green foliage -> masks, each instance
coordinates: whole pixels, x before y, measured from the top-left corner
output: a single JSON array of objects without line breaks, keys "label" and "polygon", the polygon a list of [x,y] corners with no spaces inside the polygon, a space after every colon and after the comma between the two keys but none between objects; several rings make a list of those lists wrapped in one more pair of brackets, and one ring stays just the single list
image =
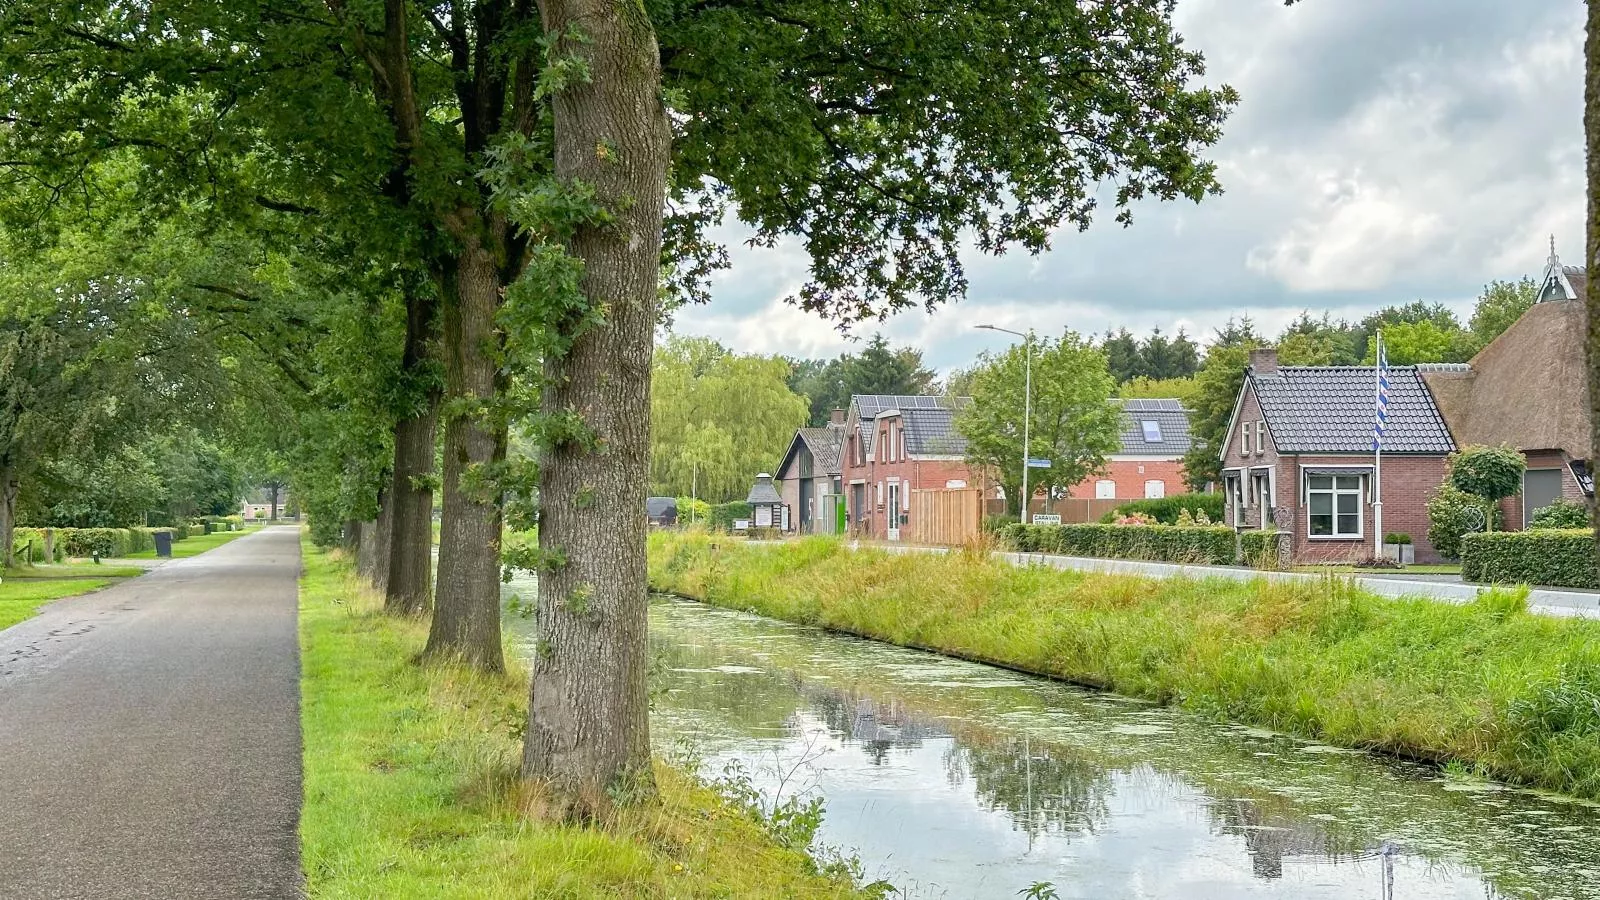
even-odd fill
[{"label": "green foliage", "polygon": [[750,520],[753,516],[753,508],[748,502],[740,500],[710,506],[706,521],[709,527],[715,530],[729,530],[736,520]]},{"label": "green foliage", "polygon": [[57,540],[66,556],[82,558],[124,558],[132,554],[154,549],[154,530],[142,528],[57,528]]},{"label": "green foliage", "polygon": [[[1107,358],[1108,369],[1117,384],[1124,386],[1133,381],[1148,383],[1181,382],[1191,378],[1200,368],[1199,346],[1180,328],[1175,337],[1169,339],[1157,328],[1141,342],[1125,328],[1115,331],[1108,330],[1098,345]],[[1171,397],[1171,393],[1131,394],[1123,392],[1121,396]]]},{"label": "green foliage", "polygon": [[1468,446],[1449,457],[1450,474],[1448,479],[1453,486],[1488,503],[1518,494],[1521,490],[1522,477],[1526,467],[1526,460],[1519,452],[1507,446],[1494,447]]},{"label": "green foliage", "polygon": [[1006,527],[1002,535],[1008,546],[1019,552],[1035,552],[1072,556],[1172,562],[1191,564],[1233,564],[1237,557],[1236,538],[1233,529],[1222,526],[1113,525],[1101,524],[1047,525],[1018,525]]},{"label": "green foliage", "polygon": [[1485,286],[1475,305],[1470,322],[1474,351],[1485,346],[1516,322],[1534,303],[1538,290],[1538,283],[1528,277],[1524,277],[1515,282],[1495,280]]},{"label": "green foliage", "polygon": [[[1444,326],[1432,320],[1383,326],[1381,333],[1388,363],[1392,365],[1411,365],[1423,363],[1447,363],[1464,362],[1472,356],[1474,349],[1472,336],[1456,325]],[[1376,342],[1375,336],[1369,343],[1363,364],[1372,366],[1375,362]]]},{"label": "green foliage", "polygon": [[1261,344],[1247,319],[1241,326],[1230,322],[1227,334],[1219,333],[1219,339],[1208,349],[1204,366],[1196,379],[1196,390],[1190,402],[1192,447],[1183,460],[1186,478],[1191,488],[1197,491],[1220,479],[1220,460],[1227,441],[1226,429],[1244,381],[1249,349]]},{"label": "green foliage", "polygon": [[1224,515],[1224,496],[1220,493],[1184,493],[1158,498],[1136,499],[1120,505],[1101,519],[1102,523],[1110,523],[1119,517],[1139,513],[1147,516],[1159,524],[1170,525],[1176,524],[1181,511],[1186,510],[1194,517],[1202,513],[1211,521],[1220,524]]},{"label": "green foliage", "polygon": [[1530,529],[1579,529],[1591,527],[1591,518],[1589,510],[1585,504],[1563,499],[1559,499],[1553,503],[1534,512],[1530,520]]},{"label": "green foliage", "polygon": [[846,352],[831,360],[796,360],[791,362],[790,389],[808,399],[810,425],[820,427],[828,422],[833,409],[847,409],[853,394],[870,394],[926,395],[934,392],[936,373],[924,366],[921,351],[908,346],[891,349],[881,334],[875,334],[859,353]]},{"label": "green foliage", "polygon": [[1595,534],[1589,530],[1539,530],[1467,535],[1462,542],[1462,578],[1468,582],[1585,588],[1600,588],[1600,576],[1597,572]]},{"label": "green foliage", "polygon": [[683,524],[697,524],[709,522],[711,514],[711,504],[704,500],[681,496],[676,498],[678,523]]},{"label": "green foliage", "polygon": [[1020,512],[1023,446],[1021,425],[1024,415],[1028,344],[1032,344],[1032,396],[1028,456],[1050,459],[1051,467],[1029,472],[1030,490],[1073,486],[1101,469],[1107,456],[1119,450],[1122,417],[1120,405],[1109,402],[1114,386],[1102,352],[1069,330],[1056,340],[1032,340],[1013,345],[999,355],[984,354],[973,371],[972,402],[956,411],[955,426],[967,440],[967,461],[996,470],[1012,509]]},{"label": "green foliage", "polygon": [[1390,545],[1409,545],[1413,543],[1411,535],[1407,533],[1399,532],[1393,532],[1385,535],[1384,539],[1384,543]]},{"label": "green foliage", "polygon": [[1119,386],[1117,396],[1123,399],[1175,399],[1188,408],[1199,391],[1198,381],[1192,376],[1188,377],[1161,379],[1151,379],[1141,375]]},{"label": "green foliage", "polygon": [[1275,569],[1279,567],[1278,544],[1280,531],[1272,530],[1249,529],[1239,532],[1239,551],[1240,561],[1245,565],[1260,569]]},{"label": "green foliage", "polygon": [[789,365],[780,358],[735,354],[709,339],[673,337],[655,352],[651,407],[651,491],[657,496],[695,495],[717,502],[746,496],[756,473],[774,472],[797,429],[806,423],[807,404],[788,387]]},{"label": "green foliage", "polygon": [[[1446,481],[1438,487],[1427,502],[1428,525],[1428,539],[1438,553],[1446,559],[1460,559],[1462,537],[1469,532],[1484,530],[1487,514],[1482,500],[1463,491]],[[1501,513],[1497,505],[1493,511],[1496,525],[1500,524]]]}]

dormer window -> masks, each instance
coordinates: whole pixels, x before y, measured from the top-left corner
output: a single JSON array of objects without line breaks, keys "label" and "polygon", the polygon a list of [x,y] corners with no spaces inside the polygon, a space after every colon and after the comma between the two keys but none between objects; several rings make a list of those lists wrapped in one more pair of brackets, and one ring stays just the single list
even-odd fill
[{"label": "dormer window", "polygon": [[1163,437],[1161,429],[1160,422],[1155,420],[1142,420],[1141,425],[1144,439],[1146,443],[1159,443],[1163,441]]}]

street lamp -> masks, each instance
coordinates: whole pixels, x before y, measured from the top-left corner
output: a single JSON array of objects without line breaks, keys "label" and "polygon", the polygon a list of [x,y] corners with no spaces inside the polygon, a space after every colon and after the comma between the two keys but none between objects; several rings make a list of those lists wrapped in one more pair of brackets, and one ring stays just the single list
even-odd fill
[{"label": "street lamp", "polygon": [[977,325],[978,329],[1007,333],[1023,339],[1025,344],[1025,403],[1023,429],[1023,460],[1020,517],[1021,524],[1029,524],[1029,509],[1031,497],[1029,490],[1031,402],[1031,362],[1032,332],[1024,333],[991,325]]}]

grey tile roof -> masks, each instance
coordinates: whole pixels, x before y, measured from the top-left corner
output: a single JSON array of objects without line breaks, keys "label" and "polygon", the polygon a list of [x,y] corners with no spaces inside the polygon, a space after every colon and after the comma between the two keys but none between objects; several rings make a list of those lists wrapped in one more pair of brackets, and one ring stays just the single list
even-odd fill
[{"label": "grey tile roof", "polygon": [[774,485],[771,474],[762,473],[758,476],[749,493],[746,502],[752,504],[774,504],[783,502],[781,496]]},{"label": "grey tile roof", "polygon": [[830,424],[824,427],[799,429],[799,436],[813,455],[814,475],[841,475],[840,459],[845,430],[844,426]]},{"label": "grey tile roof", "polygon": [[[931,413],[927,427],[929,435],[937,438],[939,411],[948,412],[966,403],[971,402],[971,398],[955,398],[939,395],[892,395],[858,394],[852,396],[851,405],[863,426],[861,430],[865,452],[871,453],[877,430],[869,425],[884,412],[899,411],[907,421],[907,452],[919,453],[911,448],[912,434],[910,420],[917,410]],[[920,452],[945,455],[945,451],[929,450]],[[964,453],[965,444],[962,440],[961,449],[950,453]],[[953,430],[947,426],[946,430],[953,435]]]},{"label": "grey tile roof", "polygon": [[900,410],[905,431],[905,448],[907,453],[914,456],[924,455],[935,456],[965,456],[967,441],[955,428],[953,422],[955,410],[948,408],[912,408]]},{"label": "grey tile roof", "polygon": [[[1370,452],[1375,411],[1375,367],[1334,367],[1282,367],[1276,374],[1250,376],[1276,449],[1283,453],[1325,453]],[[1401,453],[1449,453],[1457,449],[1433,397],[1414,366],[1389,368],[1390,395],[1384,451]]]},{"label": "grey tile roof", "polygon": [[[1181,457],[1190,450],[1192,444],[1189,414],[1177,399],[1131,399],[1120,401],[1123,408],[1123,426],[1121,436],[1121,452],[1125,454]],[[1147,441],[1143,423],[1147,421],[1155,422],[1160,434],[1160,441]]]}]

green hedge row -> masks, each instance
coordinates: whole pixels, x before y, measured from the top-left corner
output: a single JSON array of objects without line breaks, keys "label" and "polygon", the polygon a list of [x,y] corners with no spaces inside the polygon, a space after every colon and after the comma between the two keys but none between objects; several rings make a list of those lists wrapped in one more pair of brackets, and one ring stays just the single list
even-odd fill
[{"label": "green hedge row", "polygon": [[1589,588],[1600,588],[1600,572],[1597,572],[1595,539],[1591,530],[1538,530],[1468,534],[1462,541],[1462,578],[1469,582],[1505,584],[1516,583],[1547,586]]},{"label": "green hedge row", "polygon": [[1233,564],[1238,558],[1238,544],[1234,531],[1226,526],[1126,526],[1099,524],[1046,525],[1018,525],[1007,526],[1001,535],[1010,547],[1021,552],[1037,552],[1079,556],[1200,564]]},{"label": "green hedge row", "polygon": [[1187,508],[1193,517],[1203,512],[1213,523],[1222,523],[1224,518],[1224,494],[1219,493],[1195,493],[1177,494],[1166,497],[1134,500],[1120,505],[1101,519],[1103,523],[1110,523],[1119,517],[1139,513],[1149,517],[1161,524],[1172,525],[1176,524],[1181,511]]},{"label": "green hedge row", "polygon": [[726,530],[731,529],[734,521],[753,519],[753,509],[749,503],[742,501],[736,501],[712,505],[709,511],[708,523],[711,528]]},{"label": "green hedge row", "polygon": [[1278,564],[1278,531],[1247,530],[1239,532],[1239,553],[1241,562],[1246,565],[1265,568],[1276,568]]},{"label": "green hedge row", "polygon": [[20,562],[40,563],[51,562],[44,558],[45,530],[53,531],[57,561],[70,557],[86,558],[96,556],[103,558],[124,557],[134,553],[154,550],[156,533],[170,533],[175,541],[186,539],[194,529],[185,524],[173,527],[147,528],[14,528],[13,547]]}]

